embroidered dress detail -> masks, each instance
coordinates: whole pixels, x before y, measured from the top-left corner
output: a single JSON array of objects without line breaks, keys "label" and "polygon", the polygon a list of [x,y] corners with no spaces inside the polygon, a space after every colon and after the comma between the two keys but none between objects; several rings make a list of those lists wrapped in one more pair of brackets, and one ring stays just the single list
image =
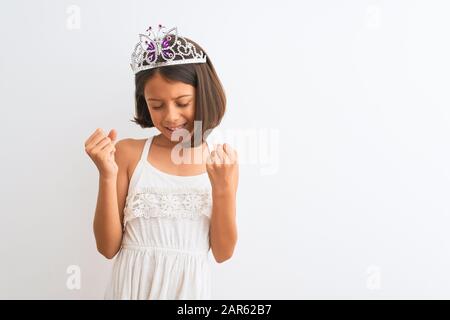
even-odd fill
[{"label": "embroidered dress detail", "polygon": [[212,203],[209,189],[189,188],[168,189],[152,187],[139,188],[129,195],[128,194],[124,214],[124,228],[125,230],[127,222],[135,218],[142,217],[147,219],[156,217],[167,218],[181,218],[198,219],[204,217],[210,218]]}]

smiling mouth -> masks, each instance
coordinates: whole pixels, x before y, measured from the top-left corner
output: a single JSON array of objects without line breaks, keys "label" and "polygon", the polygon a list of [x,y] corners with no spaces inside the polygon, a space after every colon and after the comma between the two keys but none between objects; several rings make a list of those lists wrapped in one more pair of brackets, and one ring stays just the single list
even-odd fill
[{"label": "smiling mouth", "polygon": [[184,123],[184,124],[177,127],[171,128],[167,127],[163,127],[165,128],[171,132],[173,132],[179,129],[185,128],[187,123]]}]

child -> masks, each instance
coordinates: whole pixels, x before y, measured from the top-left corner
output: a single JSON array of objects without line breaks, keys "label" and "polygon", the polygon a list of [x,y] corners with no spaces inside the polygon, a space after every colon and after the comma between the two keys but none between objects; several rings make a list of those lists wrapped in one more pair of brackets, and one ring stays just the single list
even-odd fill
[{"label": "child", "polygon": [[207,257],[210,248],[218,264],[232,257],[237,240],[237,231],[235,217],[238,180],[238,168],[237,153],[227,144],[217,144],[212,151],[206,140],[207,133],[219,124],[225,112],[225,95],[210,59],[199,45],[187,38],[178,36],[176,27],[166,32],[164,27],[159,25],[158,33],[154,33],[150,27],[147,35],[141,35],[132,55],[131,66],[135,76],[136,115],[133,121],[143,128],[155,127],[162,133],[143,140],[125,139],[116,143],[117,132],[113,129],[107,136],[99,128],[85,141],[85,149],[99,170],[99,191],[94,221],[94,230],[98,251],[109,259],[116,257],[107,289],[105,293],[105,299],[211,299],[210,271]]}]

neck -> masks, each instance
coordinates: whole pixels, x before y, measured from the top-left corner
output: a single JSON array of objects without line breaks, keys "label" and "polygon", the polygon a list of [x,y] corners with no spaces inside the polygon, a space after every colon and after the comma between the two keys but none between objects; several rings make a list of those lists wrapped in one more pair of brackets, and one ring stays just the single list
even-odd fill
[{"label": "neck", "polygon": [[198,149],[204,146],[206,142],[202,142],[202,144],[198,146],[193,148],[191,147],[189,142],[186,142],[187,146],[185,148],[184,143],[180,142],[182,141],[182,139],[180,139],[181,141],[173,141],[169,139],[162,134],[160,134],[156,136],[155,135],[154,139],[156,142],[156,144],[160,146],[165,148],[172,149],[177,145],[181,143],[182,143],[183,149]]}]

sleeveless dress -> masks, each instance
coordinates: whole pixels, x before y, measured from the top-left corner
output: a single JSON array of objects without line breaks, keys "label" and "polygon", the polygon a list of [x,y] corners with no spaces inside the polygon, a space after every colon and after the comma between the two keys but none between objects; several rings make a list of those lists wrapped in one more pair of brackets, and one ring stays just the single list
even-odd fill
[{"label": "sleeveless dress", "polygon": [[212,189],[207,173],[191,176],[179,176],[166,173],[156,168],[147,160],[154,135],[146,140],[140,160],[131,177],[124,209],[124,231],[120,250],[115,257],[109,281],[103,299],[172,299],[211,299],[211,274],[208,256],[210,247],[209,240],[209,231],[212,206]]}]

